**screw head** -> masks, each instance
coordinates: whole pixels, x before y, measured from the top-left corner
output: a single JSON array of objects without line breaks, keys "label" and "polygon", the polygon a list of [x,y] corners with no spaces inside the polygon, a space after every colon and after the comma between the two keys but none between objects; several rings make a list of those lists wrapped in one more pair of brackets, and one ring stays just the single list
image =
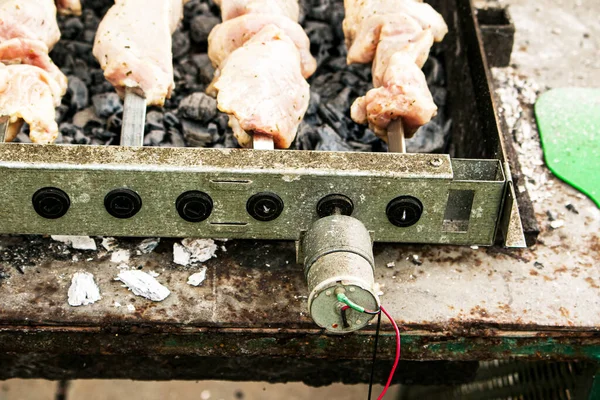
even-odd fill
[{"label": "screw head", "polygon": [[105,197],[104,204],[106,209],[109,214],[116,218],[123,219],[131,218],[139,212],[142,206],[142,201],[140,196],[132,190],[123,188],[111,190]]},{"label": "screw head", "polygon": [[209,195],[200,191],[188,191],[181,194],[176,201],[176,208],[181,218],[189,222],[200,222],[206,220],[211,214],[213,207],[213,201]]},{"label": "screw head", "polygon": [[394,225],[400,227],[408,227],[417,223],[423,212],[423,205],[417,198],[410,196],[401,196],[391,200],[387,207],[386,212],[389,221]]},{"label": "screw head", "polygon": [[70,206],[70,198],[65,192],[57,188],[51,187],[47,187],[37,190],[32,197],[32,204],[37,214],[44,218],[51,219],[57,219],[66,214]]},{"label": "screw head", "polygon": [[331,194],[326,196],[319,201],[317,205],[317,215],[321,218],[333,215],[337,209],[343,215],[350,216],[353,212],[354,207],[351,199],[346,196],[339,194]]},{"label": "screw head", "polygon": [[443,164],[443,160],[440,158],[435,158],[430,161],[430,165],[434,166],[435,167],[439,167]]},{"label": "screw head", "polygon": [[259,221],[271,221],[279,217],[283,210],[284,204],[281,198],[277,194],[269,192],[262,192],[254,195],[248,200],[246,208],[248,213],[255,219]]}]

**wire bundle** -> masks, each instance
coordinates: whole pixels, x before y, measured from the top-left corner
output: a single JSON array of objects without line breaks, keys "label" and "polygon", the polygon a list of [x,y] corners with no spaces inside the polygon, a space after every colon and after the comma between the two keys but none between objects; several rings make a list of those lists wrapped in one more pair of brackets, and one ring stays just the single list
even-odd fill
[{"label": "wire bundle", "polygon": [[377,329],[373,357],[373,367],[370,380],[369,389],[368,400],[371,398],[371,391],[373,380],[374,365],[375,363],[381,317],[381,313],[385,314],[385,315],[391,323],[395,331],[396,349],[394,362],[385,386],[377,400],[382,400],[387,392],[391,384],[401,356],[401,341],[399,328],[397,324],[390,314],[389,314],[382,305],[378,310],[374,311],[368,310],[361,306],[353,302],[343,293],[339,293],[337,296],[338,301],[345,304],[341,309],[342,320],[344,327],[348,326],[346,311],[350,309],[363,313],[374,315],[378,315]]}]

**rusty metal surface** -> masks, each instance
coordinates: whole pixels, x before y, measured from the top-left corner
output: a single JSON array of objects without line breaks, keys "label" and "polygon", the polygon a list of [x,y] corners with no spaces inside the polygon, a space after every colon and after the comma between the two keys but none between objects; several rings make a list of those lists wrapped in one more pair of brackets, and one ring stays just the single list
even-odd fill
[{"label": "rusty metal surface", "polygon": [[[294,243],[234,241],[224,242],[227,251],[218,252],[218,257],[207,262],[208,277],[202,287],[193,288],[184,282],[194,270],[174,265],[171,260],[171,242],[165,240],[152,255],[133,256],[128,264],[161,273],[158,279],[172,290],[171,296],[161,303],[154,303],[135,296],[114,279],[119,269],[106,252],[86,252],[70,250],[47,239],[14,237],[2,239],[3,273],[11,275],[0,282],[1,326],[0,352],[24,352],[79,353],[133,352],[139,354],[194,354],[198,356],[297,356],[319,358],[366,358],[369,353],[374,327],[347,337],[326,335],[312,324],[306,310],[306,290],[301,266],[295,264]],[[545,206],[560,211],[567,202],[578,208],[580,214],[572,214],[561,229],[544,228],[539,244],[529,249],[510,250],[494,248],[376,245],[376,281],[382,284],[382,301],[401,325],[403,332],[403,358],[409,360],[468,360],[511,357],[561,359],[600,359],[600,237],[600,212],[587,200],[579,198],[573,190],[557,182],[559,191]],[[66,303],[66,294],[71,275],[80,269],[93,272],[101,289],[103,299],[92,306],[73,308]],[[390,326],[384,322],[385,336],[381,345],[381,357],[390,358],[393,354]],[[135,312],[114,305],[116,301],[122,305],[133,304]],[[546,210],[538,210],[538,218],[544,218]],[[133,246],[139,242],[131,239],[129,245]]]}]

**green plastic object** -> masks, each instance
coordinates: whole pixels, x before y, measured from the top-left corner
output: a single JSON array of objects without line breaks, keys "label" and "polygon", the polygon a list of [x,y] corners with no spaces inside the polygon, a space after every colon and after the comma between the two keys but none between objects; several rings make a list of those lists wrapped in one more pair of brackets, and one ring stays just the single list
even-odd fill
[{"label": "green plastic object", "polygon": [[586,88],[563,88],[551,90],[543,94],[537,101],[535,105],[535,112],[546,163],[550,170],[561,179],[587,195],[600,207],[600,89]]}]

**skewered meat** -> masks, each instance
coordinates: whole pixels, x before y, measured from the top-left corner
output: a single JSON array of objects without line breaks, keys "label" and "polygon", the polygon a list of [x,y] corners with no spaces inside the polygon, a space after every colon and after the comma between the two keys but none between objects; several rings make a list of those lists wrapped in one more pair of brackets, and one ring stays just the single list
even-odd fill
[{"label": "skewered meat", "polygon": [[7,140],[12,140],[25,120],[30,126],[30,137],[33,142],[46,143],[54,141],[58,134],[58,128],[55,120],[55,107],[59,105],[61,97],[65,94],[67,87],[67,79],[49,57],[48,52],[61,37],[56,19],[56,7],[53,0],[5,0],[0,3],[0,115],[9,116],[10,125]]},{"label": "skewered meat", "polygon": [[[40,143],[48,143],[56,140],[58,129],[55,119],[55,107],[60,104],[61,94],[61,89],[55,80],[45,71],[38,67],[30,65],[5,65],[0,63],[0,115],[10,116],[10,123],[19,126],[23,120],[30,125],[30,137],[33,142]],[[10,142],[16,134],[17,129],[11,129],[7,138]]]},{"label": "skewered meat", "polygon": [[208,54],[215,69],[214,79],[206,92],[216,96],[218,108],[229,115],[229,122],[239,143],[247,148],[253,145],[253,134],[268,142],[269,135],[275,148],[288,148],[292,143],[299,125],[308,107],[310,91],[306,80],[316,69],[316,61],[310,53],[310,42],[306,34],[297,22],[299,9],[297,0],[274,1],[270,0],[220,0],[224,22],[214,28],[209,36]]},{"label": "skewered meat", "polygon": [[82,10],[80,0],[57,0],[56,2],[59,13],[63,15],[81,15]]},{"label": "skewered meat", "polygon": [[299,17],[299,5],[297,0],[215,0],[216,4],[220,6],[221,10],[222,20],[225,21],[244,15],[256,13],[261,14],[283,15],[297,22]]},{"label": "skewered meat", "polygon": [[119,94],[123,96],[127,87],[134,88],[139,95],[145,97],[148,105],[163,105],[166,98],[169,98],[174,87],[173,75],[171,37],[183,15],[183,0],[116,0],[115,5],[111,7],[98,27],[94,43],[93,52],[100,64],[108,81],[113,84]]},{"label": "skewered meat", "polygon": [[229,56],[234,51],[241,46],[266,26],[270,24],[277,26],[292,40],[300,52],[301,57],[302,73],[305,78],[310,77],[316,69],[316,61],[312,56],[310,52],[310,42],[305,32],[299,24],[289,19],[279,15],[261,14],[249,14],[241,16],[218,25],[211,31],[208,41],[208,55],[217,70],[216,76],[219,75],[218,69]]},{"label": "skewered meat", "polygon": [[48,54],[48,48],[43,42],[36,40],[16,38],[0,42],[0,62],[7,64],[27,64],[36,66],[48,72],[52,78],[56,81],[60,88],[60,96],[64,95],[67,88],[67,78],[52,61]]},{"label": "skewered meat", "polygon": [[441,41],[447,32],[447,27],[441,16],[430,5],[414,0],[402,0],[398,2],[390,2],[382,0],[345,0],[346,17],[343,24],[348,50],[347,63],[364,63],[373,62],[373,88],[365,96],[358,98],[352,106],[351,117],[358,123],[367,123],[374,132],[385,139],[390,122],[398,118],[402,119],[406,136],[411,137],[418,128],[428,122],[436,114],[437,109],[427,86],[425,77],[421,69],[427,58],[434,41]]},{"label": "skewered meat", "polygon": [[56,7],[53,0],[4,0],[0,2],[0,42],[10,39],[16,38],[38,40],[44,43],[51,50],[54,45],[60,39],[60,33],[56,19]]},{"label": "skewered meat", "polygon": [[252,139],[250,133],[262,133],[273,137],[275,148],[286,148],[291,145],[301,120],[308,107],[310,91],[308,83],[303,77],[300,65],[301,56],[293,41],[278,26],[268,24],[238,49],[232,52],[221,67],[221,74],[215,84],[218,94],[217,100],[219,109],[230,115],[230,124],[239,143],[243,146],[249,146]]}]

